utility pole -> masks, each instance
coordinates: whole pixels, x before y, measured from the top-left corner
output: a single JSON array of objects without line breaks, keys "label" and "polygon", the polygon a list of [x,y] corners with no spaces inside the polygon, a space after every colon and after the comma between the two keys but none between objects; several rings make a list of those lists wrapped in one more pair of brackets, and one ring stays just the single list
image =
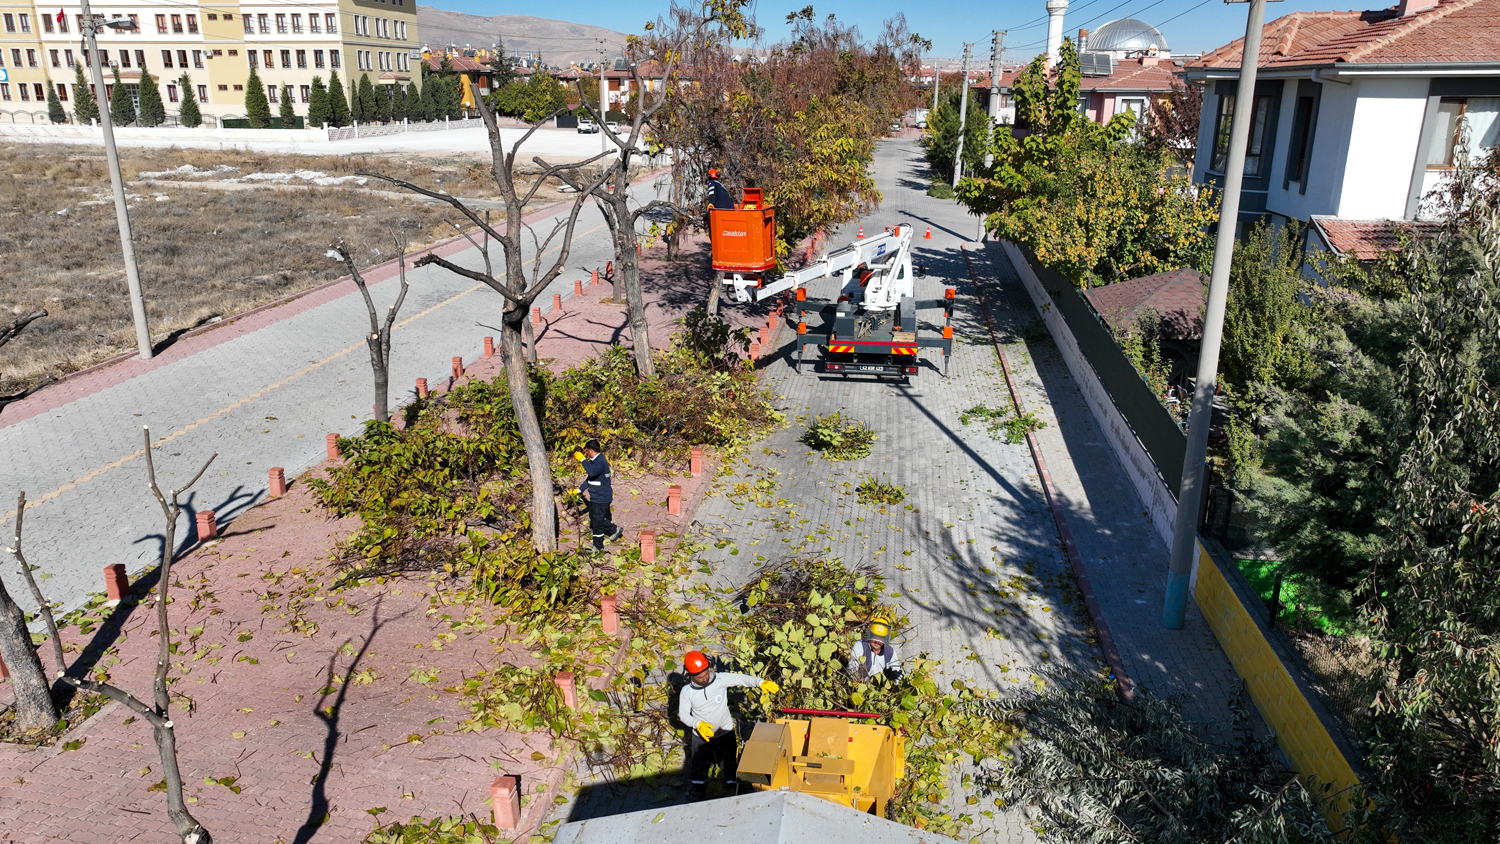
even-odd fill
[{"label": "utility pole", "polygon": [[[1005,31],[994,31],[992,45],[988,113],[991,131],[995,131],[999,124],[1000,102],[1000,78],[1002,74],[1002,65],[1001,61]],[[985,160],[986,167],[993,165],[993,153],[987,149]]]},{"label": "utility pole", "polygon": [[85,40],[85,53],[91,60],[87,62],[90,66],[110,177],[126,275],[126,279],[140,359],[151,359],[153,354],[139,274],[134,248],[129,216],[106,90],[102,72],[102,61],[97,45],[97,32],[104,28],[133,28],[128,18],[123,19],[124,25],[108,23],[101,17],[96,19],[91,12],[88,0],[81,0],[82,34]]},{"label": "utility pole", "polygon": [[605,58],[605,46],[601,38],[600,45],[600,52],[601,58],[599,84],[599,119],[601,123],[597,128],[600,136],[601,148],[601,153],[608,152],[609,148],[609,141],[604,123],[607,122],[607,94],[605,74],[606,63]]},{"label": "utility pole", "polygon": [[936,115],[938,105],[941,71],[937,64],[936,58],[934,58],[934,88],[932,108],[929,117],[929,126]]},{"label": "utility pole", "polygon": [[962,68],[960,111],[960,120],[952,183],[952,187],[956,188],[962,173],[962,158],[963,154],[967,108],[966,110],[969,85],[968,81],[969,63],[972,44],[965,44]]},{"label": "utility pole", "polygon": [[1254,109],[1253,103],[1266,0],[1250,0],[1240,74],[1232,115],[1228,154],[1196,380],[1189,421],[1188,438],[1180,484],[1162,622],[1168,629],[1183,629],[1202,502],[1202,484],[1229,282],[1229,274],[1235,242],[1248,137]]}]

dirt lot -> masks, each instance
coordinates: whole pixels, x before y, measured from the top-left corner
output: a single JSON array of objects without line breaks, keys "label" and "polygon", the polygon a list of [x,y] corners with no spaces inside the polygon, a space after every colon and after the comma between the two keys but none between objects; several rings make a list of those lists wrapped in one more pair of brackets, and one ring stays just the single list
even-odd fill
[{"label": "dirt lot", "polygon": [[[361,155],[323,156],[171,149],[122,151],[133,228],[152,335],[155,340],[341,277],[343,270],[323,254],[335,239],[345,238],[362,264],[387,259],[393,254],[392,232],[402,231],[412,250],[455,234],[445,220],[458,218],[450,207],[423,203],[352,176],[358,170],[382,172],[499,208],[497,192],[484,162],[477,158],[399,158]],[[0,392],[11,392],[46,376],[76,371],[134,348],[134,335],[103,150],[0,143],[0,321],[43,307],[50,313],[0,350]],[[531,207],[540,208],[558,197],[545,188]]]}]

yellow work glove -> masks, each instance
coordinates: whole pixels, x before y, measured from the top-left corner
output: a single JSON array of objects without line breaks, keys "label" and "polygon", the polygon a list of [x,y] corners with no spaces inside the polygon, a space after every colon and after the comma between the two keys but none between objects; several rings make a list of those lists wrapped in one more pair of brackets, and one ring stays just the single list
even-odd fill
[{"label": "yellow work glove", "polygon": [[572,454],[576,461],[583,462],[585,459],[585,455],[580,451],[576,451]]},{"label": "yellow work glove", "polygon": [[759,687],[762,692],[768,694],[774,694],[780,691],[779,685],[772,681],[766,680],[761,682]]},{"label": "yellow work glove", "polygon": [[697,733],[706,741],[712,740],[715,733],[715,727],[711,724],[705,721],[699,721],[696,727]]}]

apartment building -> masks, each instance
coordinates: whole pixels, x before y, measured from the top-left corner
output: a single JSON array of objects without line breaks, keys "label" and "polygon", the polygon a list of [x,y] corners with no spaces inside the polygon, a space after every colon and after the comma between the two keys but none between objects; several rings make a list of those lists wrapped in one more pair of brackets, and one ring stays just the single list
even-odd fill
[{"label": "apartment building", "polygon": [[[416,0],[334,0],[318,3],[271,2],[215,5],[187,0],[90,3],[93,14],[133,20],[134,30],[105,29],[98,37],[99,59],[119,69],[122,83],[134,89],[145,71],[156,79],[169,115],[184,96],[179,81],[186,72],[204,115],[243,116],[246,81],[251,67],[256,68],[274,110],[279,105],[283,86],[290,85],[298,114],[304,114],[314,75],[326,80],[334,70],[347,85],[367,73],[372,83],[391,85],[420,80]],[[93,59],[81,42],[82,19],[78,3],[46,4],[0,1],[0,94],[0,112],[24,121],[28,112],[46,112],[46,86],[54,86],[70,112],[74,64],[84,63],[86,73]]]}]

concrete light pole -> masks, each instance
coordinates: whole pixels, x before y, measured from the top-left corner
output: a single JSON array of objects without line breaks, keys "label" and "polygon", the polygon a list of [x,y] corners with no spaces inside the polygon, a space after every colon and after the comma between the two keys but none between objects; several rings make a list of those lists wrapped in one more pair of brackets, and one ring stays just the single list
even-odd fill
[{"label": "concrete light pole", "polygon": [[1047,0],[1046,9],[1048,16],[1047,53],[1048,57],[1047,64],[1048,68],[1055,67],[1060,57],[1060,51],[1062,39],[1064,16],[1069,6],[1069,0]]},{"label": "concrete light pole", "polygon": [[607,152],[609,148],[609,142],[604,123],[607,122],[608,106],[605,74],[606,70],[606,56],[602,40],[600,52],[601,57],[599,83],[599,115],[600,125],[596,128],[600,136],[601,148],[601,153]]},{"label": "concrete light pole", "polygon": [[953,177],[952,178],[952,187],[956,187],[961,176],[967,111],[966,107],[969,87],[968,79],[971,44],[965,44],[961,82],[960,120]]},{"label": "concrete light pole", "polygon": [[936,63],[936,59],[934,59],[934,85],[933,102],[929,119],[930,126],[931,120],[935,118],[938,107],[938,99],[939,93],[941,72]]},{"label": "concrete light pole", "polygon": [[[1000,99],[1000,78],[1002,74],[1002,59],[1004,31],[995,31],[993,35],[990,76],[988,117],[990,121],[990,127],[992,131],[999,125]],[[987,150],[985,161],[987,167],[993,163],[993,153]]]},{"label": "concrete light pole", "polygon": [[1232,113],[1228,154],[1199,359],[1173,537],[1162,621],[1168,629],[1183,629],[1202,500],[1202,482],[1227,298],[1230,268],[1235,241],[1248,137],[1254,114],[1254,95],[1266,0],[1250,0],[1239,80]]},{"label": "concrete light pole", "polygon": [[82,33],[90,66],[112,188],[125,268],[127,284],[140,359],[151,359],[153,352],[135,253],[126,198],[113,131],[112,120],[102,72],[103,63],[97,45],[97,33],[101,28],[134,29],[133,23],[128,18],[107,22],[92,15],[88,0],[81,0]]}]

